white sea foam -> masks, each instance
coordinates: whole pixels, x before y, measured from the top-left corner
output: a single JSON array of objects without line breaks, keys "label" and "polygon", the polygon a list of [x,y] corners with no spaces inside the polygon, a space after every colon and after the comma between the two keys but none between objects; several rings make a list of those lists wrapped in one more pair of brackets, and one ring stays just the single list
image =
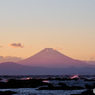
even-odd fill
[{"label": "white sea foam", "polygon": [[83,91],[85,90],[36,90],[36,88],[20,88],[18,89],[0,89],[0,91],[5,91],[9,90],[17,92],[19,94],[13,94],[16,95],[64,95],[77,94],[82,92]]}]

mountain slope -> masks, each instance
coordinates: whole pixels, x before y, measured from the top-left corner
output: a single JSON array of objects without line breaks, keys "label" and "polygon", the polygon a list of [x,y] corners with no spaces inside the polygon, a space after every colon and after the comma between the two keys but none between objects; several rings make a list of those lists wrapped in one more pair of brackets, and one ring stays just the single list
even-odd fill
[{"label": "mountain slope", "polygon": [[22,64],[28,66],[34,66],[47,67],[51,67],[55,68],[58,67],[56,68],[65,67],[87,67],[91,66],[89,65],[84,62],[70,58],[71,57],[66,56],[63,54],[51,48],[45,48],[45,49],[39,52],[33,56],[26,59],[22,60],[19,62],[17,63]]},{"label": "mountain slope", "polygon": [[[42,74],[43,70],[47,69],[45,68],[37,67],[33,67],[21,65],[13,62],[3,62],[5,63],[0,63],[0,74],[3,75],[28,75],[35,74],[33,75],[38,74]],[[41,70],[42,70],[42,71],[41,72]]]},{"label": "mountain slope", "polygon": [[0,74],[9,75],[13,75],[18,74],[16,75],[23,74],[24,70],[27,70],[27,66],[25,66],[12,62],[3,62],[5,63],[0,63]]}]

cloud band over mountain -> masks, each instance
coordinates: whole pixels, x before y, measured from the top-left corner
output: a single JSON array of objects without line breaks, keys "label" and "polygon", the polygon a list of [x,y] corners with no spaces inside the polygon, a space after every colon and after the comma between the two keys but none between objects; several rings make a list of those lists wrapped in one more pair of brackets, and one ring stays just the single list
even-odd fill
[{"label": "cloud band over mountain", "polygon": [[22,58],[21,57],[17,57],[7,56],[3,57],[5,56],[0,56],[0,63],[3,62],[16,62],[22,60]]}]

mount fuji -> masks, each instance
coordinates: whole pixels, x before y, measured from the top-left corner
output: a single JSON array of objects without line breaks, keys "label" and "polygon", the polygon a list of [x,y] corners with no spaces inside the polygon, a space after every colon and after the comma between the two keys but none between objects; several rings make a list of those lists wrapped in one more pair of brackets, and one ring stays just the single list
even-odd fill
[{"label": "mount fuji", "polygon": [[90,67],[93,65],[90,65],[82,61],[73,59],[63,54],[58,51],[51,48],[46,48],[42,50],[36,54],[26,59],[19,61],[18,63],[23,65],[30,66],[44,67],[55,68],[72,67],[80,67],[78,68],[83,67]]},{"label": "mount fuji", "polygon": [[46,48],[36,54],[26,59],[22,60],[21,61],[17,63],[11,62],[0,63],[0,74],[3,75],[55,75],[70,74],[70,75],[73,74],[90,75],[94,75],[95,73],[95,65],[91,65],[86,63],[82,61],[73,59],[63,54],[58,51],[51,48]]}]

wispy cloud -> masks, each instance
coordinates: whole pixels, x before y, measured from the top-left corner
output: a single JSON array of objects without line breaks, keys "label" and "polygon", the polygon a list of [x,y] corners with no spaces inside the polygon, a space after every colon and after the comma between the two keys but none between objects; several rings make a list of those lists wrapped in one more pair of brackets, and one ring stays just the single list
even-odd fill
[{"label": "wispy cloud", "polygon": [[8,56],[0,56],[0,63],[3,62],[17,62],[23,59],[20,57]]},{"label": "wispy cloud", "polygon": [[24,48],[24,46],[20,43],[11,43],[10,46],[14,48]]},{"label": "wispy cloud", "polygon": [[62,50],[64,48],[56,47],[52,49],[56,50]]},{"label": "wispy cloud", "polygon": [[0,45],[0,48],[4,47]]},{"label": "wispy cloud", "polygon": [[90,58],[90,60],[95,60],[95,54],[92,54]]}]

